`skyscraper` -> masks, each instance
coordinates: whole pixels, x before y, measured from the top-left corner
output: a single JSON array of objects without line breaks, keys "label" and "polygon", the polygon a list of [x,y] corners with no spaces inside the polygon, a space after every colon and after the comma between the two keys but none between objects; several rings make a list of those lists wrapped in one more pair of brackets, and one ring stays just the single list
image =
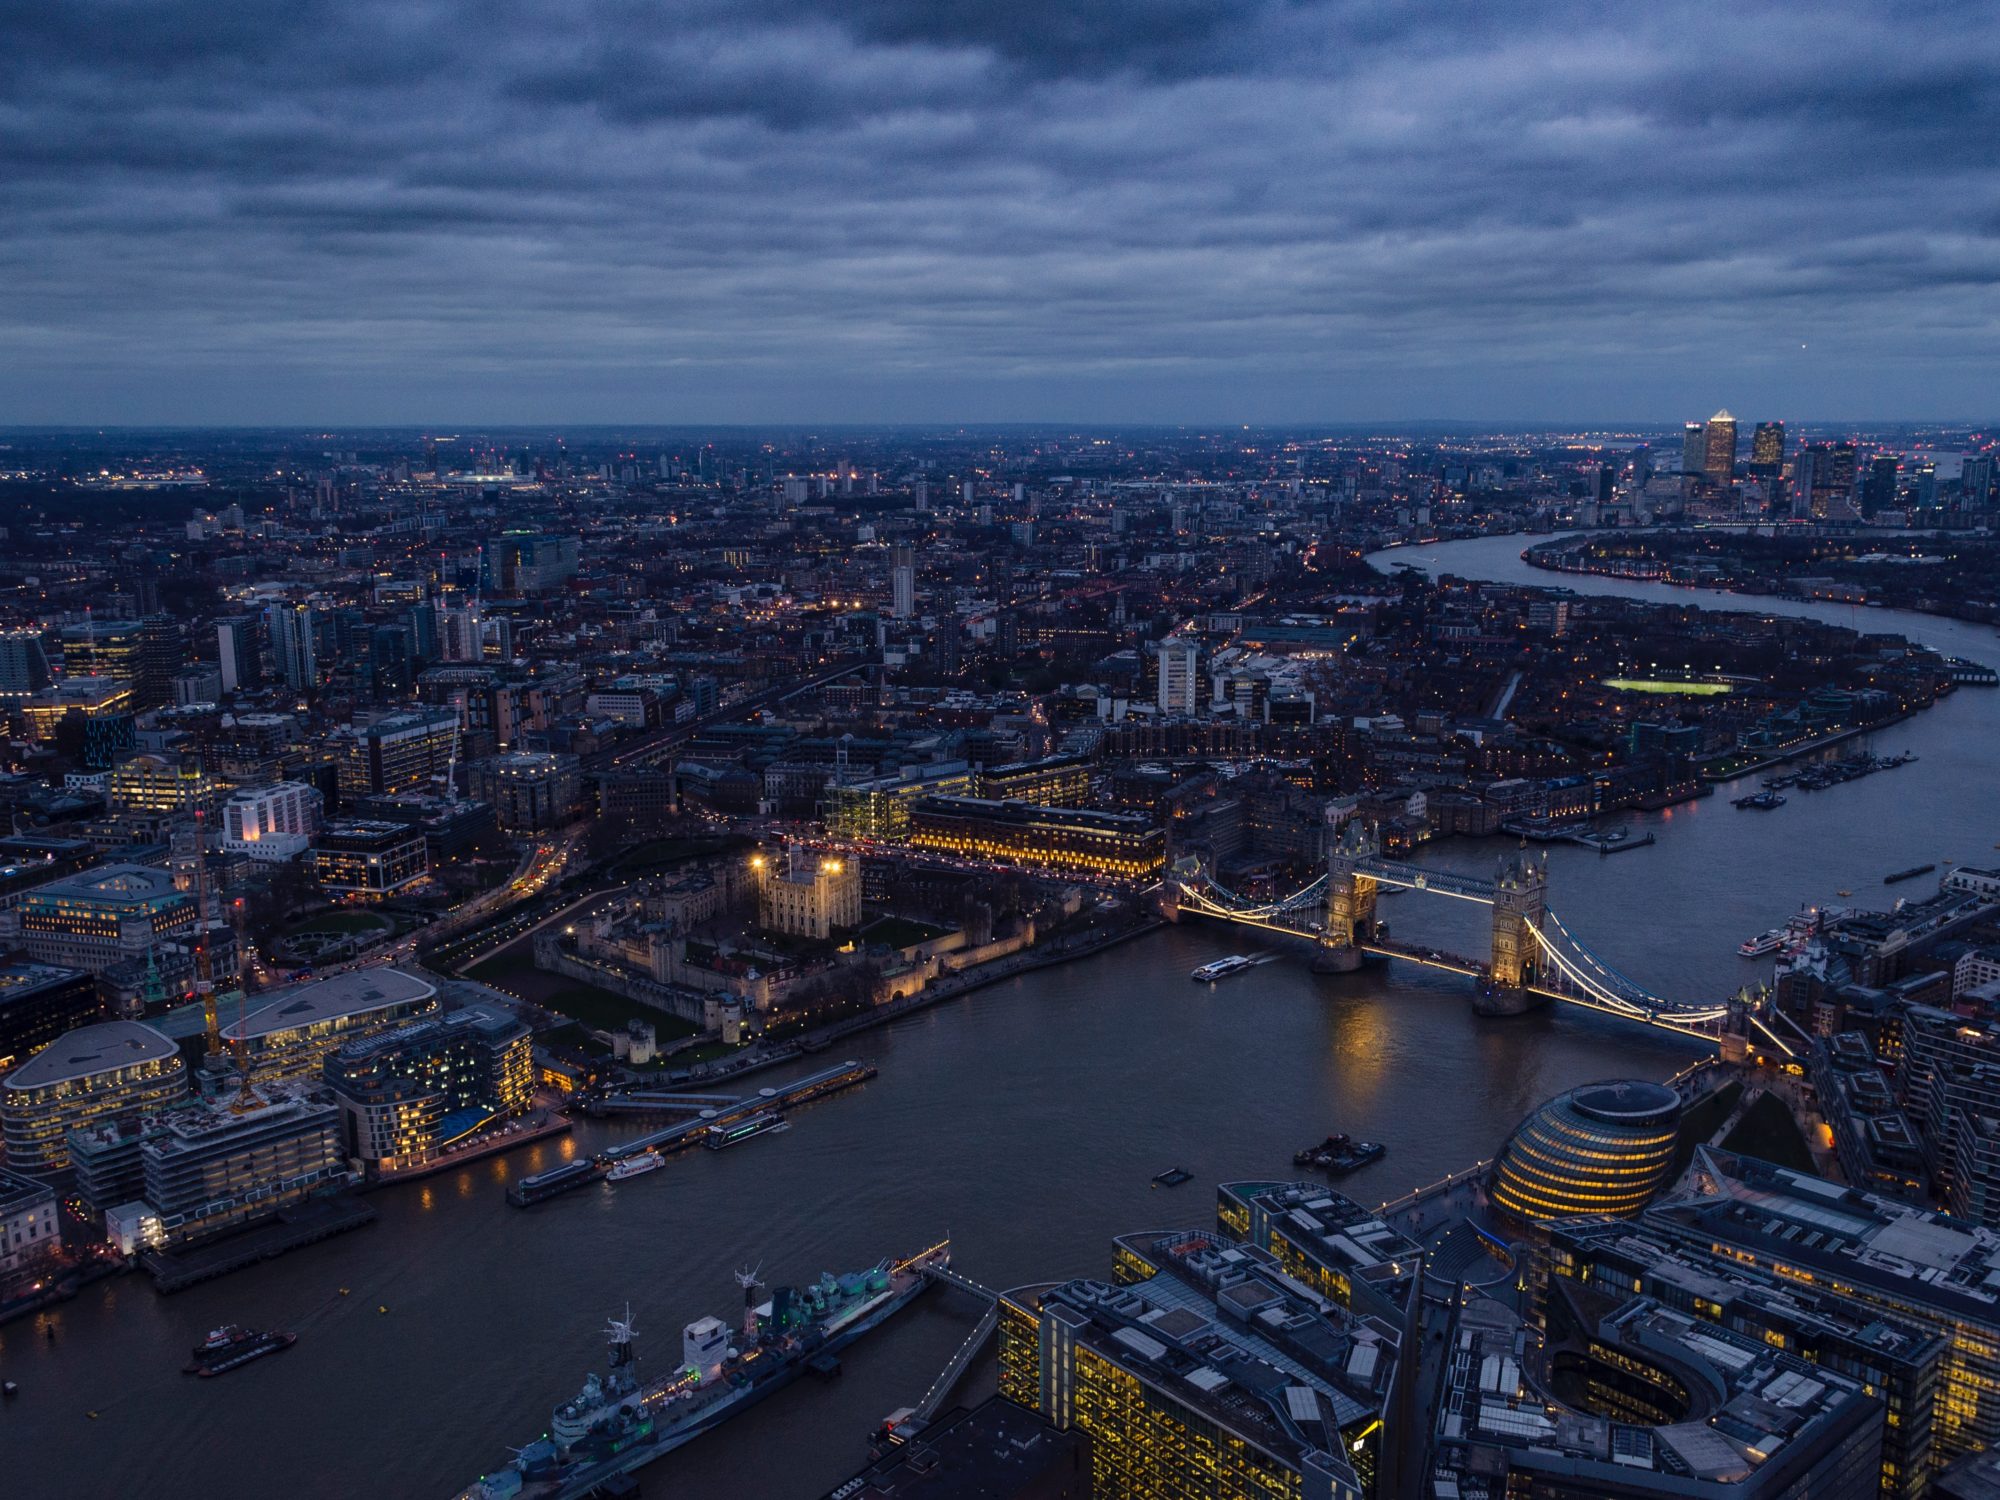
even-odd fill
[{"label": "skyscraper", "polygon": [[1685,475],[1696,475],[1703,472],[1706,460],[1707,440],[1704,425],[1698,421],[1685,424],[1681,465],[1681,472]]},{"label": "skyscraper", "polygon": [[891,616],[900,620],[912,618],[915,613],[915,568],[913,547],[906,544],[898,544],[892,550],[892,568],[891,572],[892,592]]},{"label": "skyscraper", "polygon": [[1198,673],[1199,647],[1194,642],[1170,636],[1158,645],[1157,705],[1161,714],[1193,716],[1199,709],[1200,678]]},{"label": "skyscraper", "polygon": [[232,692],[259,684],[262,677],[261,655],[254,617],[235,616],[217,619],[218,659],[223,691]]},{"label": "skyscraper", "polygon": [[1785,458],[1785,427],[1782,421],[1759,422],[1754,430],[1750,462],[1750,473],[1767,481],[1781,474]]},{"label": "skyscraper", "polygon": [[301,600],[275,603],[268,607],[266,617],[276,670],[289,687],[302,691],[318,685],[315,612],[309,604]]},{"label": "skyscraper", "polygon": [[1895,454],[1883,454],[1872,459],[1862,489],[1861,509],[1864,516],[1872,516],[1881,510],[1893,507],[1897,498],[1899,459]]},{"label": "skyscraper", "polygon": [[1727,485],[1734,475],[1737,453],[1737,424],[1734,416],[1725,409],[1717,412],[1706,424],[1704,472],[1710,481],[1719,485]]},{"label": "skyscraper", "polygon": [[49,686],[53,679],[43,647],[41,632],[31,628],[0,630],[0,699],[26,698]]}]

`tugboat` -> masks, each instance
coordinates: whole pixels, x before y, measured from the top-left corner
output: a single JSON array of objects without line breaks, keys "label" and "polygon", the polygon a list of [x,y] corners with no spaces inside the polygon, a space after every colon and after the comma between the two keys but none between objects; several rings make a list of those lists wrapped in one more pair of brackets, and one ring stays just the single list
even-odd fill
[{"label": "tugboat", "polygon": [[226,1373],[265,1356],[291,1347],[297,1340],[296,1334],[280,1331],[260,1332],[233,1325],[225,1325],[210,1333],[203,1343],[194,1347],[190,1362],[184,1366],[184,1372],[206,1378]]},{"label": "tugboat", "polygon": [[1330,1135],[1319,1145],[1302,1149],[1294,1155],[1294,1166],[1310,1166],[1342,1176],[1380,1158],[1387,1150],[1382,1144],[1356,1139],[1343,1133]]}]

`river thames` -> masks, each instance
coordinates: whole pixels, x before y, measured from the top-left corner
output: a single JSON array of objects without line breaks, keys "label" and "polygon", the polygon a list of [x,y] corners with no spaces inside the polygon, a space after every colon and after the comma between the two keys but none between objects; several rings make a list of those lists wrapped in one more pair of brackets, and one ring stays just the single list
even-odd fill
[{"label": "river thames", "polygon": [[[135,1276],[104,1283],[46,1317],[0,1329],[0,1371],[23,1391],[0,1415],[0,1471],[21,1494],[240,1497],[449,1496],[545,1427],[548,1410],[600,1362],[604,1320],[630,1303],[643,1354],[672,1358],[683,1322],[737,1306],[730,1271],[751,1263],[779,1282],[860,1266],[952,1236],[957,1268],[990,1286],[1105,1272],[1113,1233],[1172,1224],[1211,1225],[1215,1181],[1291,1174],[1291,1151],[1337,1128],[1385,1141],[1387,1157],[1341,1184],[1353,1197],[1378,1202],[1490,1154],[1529,1107],[1567,1086],[1605,1076],[1666,1077],[1702,1055],[1691,1042],[1589,1013],[1557,1008],[1516,1020],[1476,1020],[1461,979],[1406,967],[1319,978],[1288,957],[1211,987],[1188,981],[1197,963],[1257,944],[1230,932],[1187,926],[977,992],[852,1041],[845,1054],[875,1059],[881,1075],[862,1089],[797,1112],[790,1132],[721,1154],[697,1153],[618,1189],[603,1185],[523,1213],[503,1202],[506,1180],[641,1128],[581,1124],[574,1138],[375,1196],[377,1226],[167,1299]],[[1628,823],[1660,835],[1654,846],[1608,858],[1566,847],[1551,851],[1551,906],[1600,954],[1657,993],[1711,999],[1770,970],[1736,957],[1735,944],[1813,900],[1886,904],[1882,874],[1917,862],[1993,862],[2000,691],[1969,689],[1875,738],[1876,751],[1915,750],[1918,763],[1754,814],[1730,809],[1727,794]],[[805,1380],[644,1472],[648,1492],[811,1500],[862,1464],[865,1431],[892,1408],[914,1402],[970,1325],[972,1310],[937,1291],[843,1356],[845,1378],[826,1386]],[[1377,559],[1486,578],[1825,618],[1862,629],[1902,631],[1958,656],[2000,662],[2000,640],[1984,628],[1883,611],[1746,599],[1536,572],[1519,561],[1520,538],[1395,551]],[[296,1349],[223,1381],[180,1376],[188,1346],[221,1320],[296,1329]],[[1381,904],[1397,934],[1478,952],[1484,910],[1410,893]],[[1461,841],[1428,850],[1425,862],[1485,873],[1502,846]],[[1153,1189],[1152,1175],[1175,1164],[1195,1174],[1185,1188]]]}]

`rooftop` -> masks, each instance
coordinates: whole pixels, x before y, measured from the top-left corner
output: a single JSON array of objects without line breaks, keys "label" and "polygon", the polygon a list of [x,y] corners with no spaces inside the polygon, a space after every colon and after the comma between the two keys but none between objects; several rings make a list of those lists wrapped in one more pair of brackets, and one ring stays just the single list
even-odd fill
[{"label": "rooftop", "polygon": [[163,868],[129,863],[103,865],[42,885],[29,895],[31,901],[57,900],[132,903],[170,898],[184,894],[177,890],[172,874]]},{"label": "rooftop", "polygon": [[5,1079],[6,1089],[32,1089],[177,1056],[176,1044],[157,1030],[140,1022],[117,1020],[76,1028],[47,1045]]},{"label": "rooftop", "polygon": [[418,1004],[436,995],[436,988],[425,980],[392,968],[367,968],[320,979],[269,998],[242,1020],[223,1029],[226,1039],[253,1039],[312,1025],[404,1005]]}]

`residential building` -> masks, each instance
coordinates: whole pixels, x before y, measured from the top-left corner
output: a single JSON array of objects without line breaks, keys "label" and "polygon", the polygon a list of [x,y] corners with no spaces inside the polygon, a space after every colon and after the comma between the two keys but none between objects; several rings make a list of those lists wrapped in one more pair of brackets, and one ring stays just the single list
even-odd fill
[{"label": "residential building", "polygon": [[463,1137],[529,1109],[533,1096],[534,1068],[529,1031],[517,1018],[494,1005],[478,1005],[403,1024],[379,1034],[347,1043],[325,1058],[324,1075],[341,1105],[344,1152],[372,1173],[392,1173],[428,1163]]},{"label": "residential building", "polygon": [[304,601],[284,601],[269,605],[264,614],[275,674],[289,687],[300,692],[315,690],[320,684],[317,635],[318,622],[313,605]]}]

